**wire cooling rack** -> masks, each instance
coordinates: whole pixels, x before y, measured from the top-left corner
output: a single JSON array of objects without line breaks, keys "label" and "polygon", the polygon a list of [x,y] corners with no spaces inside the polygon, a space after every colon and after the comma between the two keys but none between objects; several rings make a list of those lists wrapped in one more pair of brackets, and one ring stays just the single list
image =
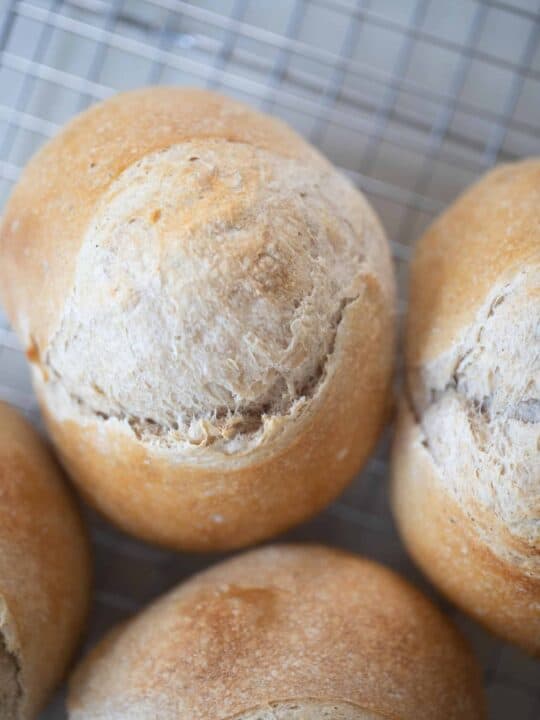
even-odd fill
[{"label": "wire cooling rack", "polygon": [[[405,281],[411,245],[428,223],[463,188],[493,163],[540,153],[540,0],[244,0],[208,0],[194,3],[181,0],[0,0],[0,204],[4,202],[22,167],[39,146],[73,114],[116,91],[153,83],[197,85],[220,89],[286,120],[312,141],[366,192],[382,219],[392,243],[400,289],[400,311],[406,307]],[[400,571],[431,595],[455,619],[472,642],[483,664],[492,720],[540,720],[540,665],[491,637],[437,596],[414,568],[399,541],[387,507],[387,436],[364,471],[337,502],[313,521],[288,534],[289,538],[322,540],[366,554]],[[122,535],[88,511],[96,556],[96,597],[87,644],[92,644],[109,626],[133,613],[173,584],[216,559],[161,551]],[[39,415],[21,350],[5,319],[0,314],[0,396],[18,406],[39,425]],[[41,717],[46,720],[65,718],[62,690]]]}]

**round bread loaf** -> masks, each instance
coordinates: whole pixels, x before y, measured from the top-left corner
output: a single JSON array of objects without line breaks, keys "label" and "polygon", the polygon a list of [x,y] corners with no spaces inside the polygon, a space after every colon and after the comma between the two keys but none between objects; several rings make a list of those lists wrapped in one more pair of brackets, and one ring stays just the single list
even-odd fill
[{"label": "round bread loaf", "polygon": [[396,717],[402,720],[473,720],[485,717],[479,669],[459,634],[429,601],[398,576],[379,565],[350,554],[316,546],[277,546],[256,550],[220,564],[172,590],[131,621],[113,631],[89,654],[73,677],[68,703],[70,720],[151,720],[233,720],[380,720]]},{"label": "round bread loaf", "polygon": [[393,508],[405,542],[424,571],[454,601],[500,635],[536,653],[540,653],[540,160],[532,160],[498,167],[467,192],[433,224],[418,245],[411,272],[411,298],[408,324],[406,393],[403,399],[393,454]]},{"label": "round bread loaf", "polygon": [[389,250],[381,226],[364,197],[317,152],[283,124],[218,95],[198,90],[155,88],[119,95],[79,116],[28,165],[7,206],[0,239],[2,299],[32,362],[34,383],[52,435],[71,474],[88,499],[126,530],[152,541],[197,550],[238,546],[269,536],[313,514],[335,497],[367,458],[384,424],[394,347],[394,288]]},{"label": "round bread loaf", "polygon": [[72,499],[62,482],[60,471],[49,452],[33,428],[10,407],[0,402],[0,717],[4,720],[28,720],[34,717],[64,672],[80,634],[88,610],[89,598],[90,559],[86,536]]}]

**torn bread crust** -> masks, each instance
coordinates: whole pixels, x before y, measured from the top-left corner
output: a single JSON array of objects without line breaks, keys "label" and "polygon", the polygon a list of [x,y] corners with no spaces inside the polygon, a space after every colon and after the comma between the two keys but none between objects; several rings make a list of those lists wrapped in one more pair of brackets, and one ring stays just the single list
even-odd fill
[{"label": "torn bread crust", "polygon": [[10,649],[6,638],[3,631],[3,627],[0,624],[0,707],[2,720],[19,720],[21,716],[23,693],[21,679],[21,668],[19,660],[16,653]]},{"label": "torn bread crust", "polygon": [[332,322],[332,332],[328,352],[315,370],[295,392],[294,399],[286,394],[284,377],[280,377],[273,390],[273,402],[241,404],[236,412],[224,407],[217,407],[210,416],[192,415],[188,422],[191,428],[196,425],[200,428],[200,436],[196,440],[180,429],[177,423],[170,425],[162,425],[150,419],[130,415],[127,411],[107,414],[87,404],[81,397],[67,391],[63,386],[62,378],[52,367],[48,366],[48,392],[63,391],[63,396],[68,398],[73,410],[78,414],[106,421],[112,418],[128,425],[137,439],[164,447],[176,446],[183,443],[189,446],[202,448],[218,443],[224,454],[235,453],[245,444],[249,449],[273,437],[281,421],[299,417],[324,384],[334,352],[337,334],[347,307],[359,299],[359,295],[342,300]]},{"label": "torn bread crust", "polygon": [[105,415],[97,409],[89,407],[80,397],[68,393],[61,380],[48,377],[44,383],[43,368],[32,367],[35,388],[38,392],[57,421],[75,420],[80,424],[90,423],[100,430],[114,426],[115,430],[129,435],[151,448],[153,452],[175,457],[180,461],[208,464],[220,463],[224,455],[233,458],[239,463],[250,462],[254,452],[266,453],[269,448],[269,442],[273,440],[274,451],[280,444],[275,444],[278,439],[286,436],[288,443],[300,431],[303,423],[313,410],[333,371],[335,349],[341,323],[349,307],[363,300],[363,291],[358,296],[343,300],[335,326],[330,349],[317,373],[302,389],[297,398],[286,406],[282,404],[283,414],[273,414],[267,409],[260,413],[252,412],[247,415],[247,423],[243,422],[245,416],[226,415],[221,418],[220,433],[216,432],[216,426],[203,419],[197,420],[207,431],[203,442],[193,442],[177,428],[166,427],[124,414]]},{"label": "torn bread crust", "polygon": [[384,720],[385,716],[363,709],[354,704],[340,700],[324,700],[312,698],[300,698],[293,700],[269,702],[267,706],[262,707],[236,715],[228,720]]},{"label": "torn bread crust", "polygon": [[301,416],[325,379],[344,311],[362,294],[366,275],[374,275],[380,231],[366,203],[343,177],[325,167],[318,170],[242,143],[185,142],[144,157],[117,177],[101,200],[80,251],[72,292],[66,303],[59,327],[34,367],[39,369],[50,394],[64,395],[77,413],[105,421],[111,418],[128,425],[137,439],[162,447],[210,447],[223,454],[236,454],[251,450],[275,435],[283,421]]},{"label": "torn bread crust", "polygon": [[462,507],[469,507],[469,515],[483,540],[499,555],[510,560],[532,577],[540,574],[540,271],[533,267],[495,289],[479,314],[478,321],[464,333],[462,341],[450,352],[426,366],[408,371],[407,389],[409,405],[423,434],[423,443],[439,470],[441,481]]}]

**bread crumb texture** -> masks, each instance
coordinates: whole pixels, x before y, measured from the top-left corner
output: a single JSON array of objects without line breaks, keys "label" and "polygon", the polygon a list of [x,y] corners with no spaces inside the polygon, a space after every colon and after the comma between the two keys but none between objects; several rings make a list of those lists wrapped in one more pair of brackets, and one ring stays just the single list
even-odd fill
[{"label": "bread crumb texture", "polygon": [[218,138],[179,143],[146,155],[119,174],[100,199],[78,255],[74,282],[56,332],[46,350],[45,365],[55,406],[89,415],[126,421],[140,439],[164,446],[209,446],[228,454],[258,446],[280,431],[280,421],[301,415],[325,378],[340,320],[347,305],[356,300],[362,288],[362,274],[374,270],[368,262],[384,239],[371,210],[360,194],[325,162],[309,165],[251,145]]},{"label": "bread crumb texture", "polygon": [[3,720],[18,720],[21,694],[21,690],[18,677],[19,672],[19,668],[17,660],[14,654],[9,651],[0,627],[0,715]]},{"label": "bread crumb texture", "polygon": [[495,287],[478,313],[476,320],[463,334],[461,339],[451,350],[411,375],[412,401],[425,438],[424,442],[439,470],[446,488],[467,512],[484,541],[497,553],[532,575],[540,574],[540,398],[540,265],[532,263]]}]

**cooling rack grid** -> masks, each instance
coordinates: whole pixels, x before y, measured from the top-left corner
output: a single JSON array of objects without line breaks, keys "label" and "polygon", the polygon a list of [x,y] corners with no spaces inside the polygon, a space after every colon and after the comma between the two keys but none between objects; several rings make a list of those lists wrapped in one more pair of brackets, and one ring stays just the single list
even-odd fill
[{"label": "cooling rack grid", "polygon": [[[73,114],[117,91],[152,83],[197,85],[218,89],[283,118],[313,142],[364,190],[381,216],[392,244],[400,290],[400,313],[406,308],[406,274],[412,244],[432,218],[478,175],[493,164],[540,152],[540,0],[241,0],[109,0],[0,0],[0,204],[4,202],[25,161]],[[387,501],[388,437],[384,437],[375,456],[343,496],[315,520],[288,534],[288,538],[322,540],[372,556],[411,578],[451,614],[473,644],[483,664],[492,720],[538,720],[540,716],[540,666],[518,651],[492,638],[436,595],[409,561],[392,524]],[[156,549],[122,535],[88,511],[96,555],[96,600],[87,644],[92,644],[111,624],[125,618],[161,592],[217,558],[182,555]],[[40,420],[21,349],[6,320],[0,314],[0,397],[18,406],[39,425]],[[45,720],[64,719],[62,690],[41,717]]]}]

